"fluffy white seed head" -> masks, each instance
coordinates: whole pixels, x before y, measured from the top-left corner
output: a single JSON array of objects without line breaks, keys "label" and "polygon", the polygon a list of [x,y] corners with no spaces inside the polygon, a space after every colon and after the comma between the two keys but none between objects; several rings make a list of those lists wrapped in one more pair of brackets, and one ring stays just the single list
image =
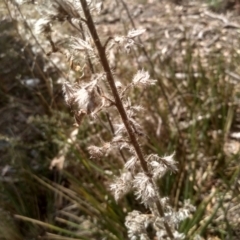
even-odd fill
[{"label": "fluffy white seed head", "polygon": [[73,49],[77,51],[83,51],[87,50],[89,51],[93,51],[93,49],[89,42],[83,40],[80,38],[78,38],[72,37],[72,42],[70,46]]},{"label": "fluffy white seed head", "polygon": [[135,240],[140,239],[145,239],[149,240],[147,233],[147,227],[153,222],[154,218],[154,216],[149,214],[143,214],[140,212],[135,210],[133,211],[128,213],[127,217],[125,219],[125,226],[127,227],[128,231],[128,235],[129,239]]},{"label": "fluffy white seed head", "polygon": [[41,18],[36,22],[34,26],[34,30],[36,34],[43,34],[41,33],[47,34],[51,32],[52,31],[51,28],[51,20],[49,18],[45,17],[44,17],[42,18]]},{"label": "fluffy white seed head", "polygon": [[150,76],[148,72],[143,70],[139,70],[134,76],[132,81],[133,85],[138,86],[136,85],[140,86],[144,86],[153,85],[156,83],[156,80],[152,80],[151,81]]},{"label": "fluffy white seed head", "polygon": [[152,205],[152,203],[156,201],[157,196],[156,195],[155,189],[153,187],[152,183],[151,183],[149,178],[145,173],[141,172],[134,177],[133,185],[135,190],[135,194],[137,198],[137,199],[141,199],[142,203],[143,203],[147,206]]},{"label": "fluffy white seed head", "polygon": [[125,195],[129,192],[131,191],[132,187],[132,174],[129,172],[125,172],[121,174],[121,176],[115,179],[114,184],[113,182],[110,186],[110,190],[113,192],[115,200],[118,201]]},{"label": "fluffy white seed head", "polygon": [[176,164],[176,162],[173,158],[175,154],[173,152],[173,154],[168,156],[160,157],[156,154],[152,154],[147,157],[148,164],[151,171],[155,180],[159,179],[163,177],[167,171],[175,172],[178,170]]}]

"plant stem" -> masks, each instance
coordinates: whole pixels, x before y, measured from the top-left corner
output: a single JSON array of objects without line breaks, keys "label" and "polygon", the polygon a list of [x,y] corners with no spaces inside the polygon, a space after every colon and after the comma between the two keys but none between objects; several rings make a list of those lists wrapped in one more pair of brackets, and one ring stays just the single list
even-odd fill
[{"label": "plant stem", "polygon": [[[156,186],[152,178],[152,175],[149,170],[143,154],[135,134],[132,128],[120,97],[118,93],[112,73],[107,59],[104,46],[101,43],[97,32],[86,0],[80,0],[85,17],[87,26],[94,42],[97,49],[100,61],[103,68],[106,74],[106,78],[110,86],[112,93],[114,97],[116,106],[124,124],[127,131],[132,144],[134,148],[140,162],[142,168],[145,173],[149,178],[155,189],[157,192]],[[164,213],[163,208],[159,200],[155,201],[160,216],[164,219]],[[174,237],[170,227],[168,223],[164,223],[168,235],[172,240]]]}]

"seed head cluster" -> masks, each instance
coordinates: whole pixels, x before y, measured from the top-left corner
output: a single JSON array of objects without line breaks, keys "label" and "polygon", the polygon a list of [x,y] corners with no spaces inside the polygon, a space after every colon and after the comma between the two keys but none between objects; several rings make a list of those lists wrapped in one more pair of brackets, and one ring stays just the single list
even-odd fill
[{"label": "seed head cluster", "polygon": [[[99,14],[104,7],[101,1],[82,0],[78,1],[70,0],[55,0],[53,1],[48,1],[48,8],[42,12],[43,17],[36,24],[36,32],[45,34],[52,47],[52,52],[58,51],[66,55],[68,60],[72,64],[79,64],[78,59],[84,59],[85,63],[80,63],[82,70],[84,64],[88,65],[91,70],[91,75],[86,82],[79,79],[68,81],[63,84],[63,91],[66,102],[74,113],[77,125],[81,124],[84,117],[92,117],[97,120],[101,113],[111,113],[111,109],[119,114],[112,117],[111,127],[113,136],[110,142],[103,142],[98,146],[89,146],[88,149],[92,159],[100,159],[109,154],[115,149],[119,151],[124,159],[123,169],[119,171],[121,174],[113,179],[109,187],[116,201],[120,201],[128,192],[133,192],[137,200],[144,204],[148,210],[145,214],[135,210],[128,213],[126,217],[125,224],[128,231],[128,236],[130,240],[145,239],[184,239],[184,234],[178,232],[178,226],[181,221],[188,217],[190,213],[194,211],[194,207],[190,203],[186,202],[182,208],[176,211],[171,207],[167,198],[160,196],[157,181],[169,172],[177,172],[177,162],[173,160],[174,154],[167,156],[158,156],[156,153],[145,155],[142,149],[142,139],[147,140],[146,135],[138,119],[138,113],[143,109],[141,106],[132,104],[129,92],[135,88],[146,88],[155,84],[157,81],[150,78],[150,74],[144,69],[137,71],[133,78],[126,82],[114,79],[114,73],[111,67],[111,51],[122,49],[127,53],[133,50],[134,46],[139,44],[137,39],[147,30],[139,29],[130,30],[126,36],[111,36],[105,43],[100,40],[93,18],[97,14]],[[56,21],[67,21],[79,31],[79,36],[71,37],[67,50],[60,44],[55,43],[52,38],[52,29]]]}]

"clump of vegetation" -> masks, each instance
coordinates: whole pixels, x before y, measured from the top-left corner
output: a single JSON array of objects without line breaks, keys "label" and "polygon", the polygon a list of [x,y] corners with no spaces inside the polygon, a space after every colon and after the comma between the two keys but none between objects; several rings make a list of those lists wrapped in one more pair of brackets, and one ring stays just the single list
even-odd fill
[{"label": "clump of vegetation", "polygon": [[[211,6],[197,2],[177,5],[172,3],[160,4],[154,1],[146,3],[131,2],[127,4],[122,0],[105,2],[57,0],[31,5],[35,2],[22,5],[13,1],[4,1],[19,38],[28,42],[27,54],[23,55],[27,59],[38,59],[24,74],[32,74],[31,78],[25,79],[11,71],[11,75],[5,75],[17,82],[12,89],[6,81],[1,89],[4,94],[4,111],[10,114],[11,104],[16,102],[16,90],[32,101],[15,106],[19,114],[24,110],[23,119],[16,129],[27,129],[21,136],[18,131],[14,132],[19,138],[12,137],[11,132],[3,132],[3,152],[5,168],[1,168],[1,210],[6,219],[0,226],[2,239],[42,238],[51,239],[168,239],[233,239],[238,237],[237,219],[239,215],[238,200],[239,181],[238,152],[238,65],[239,55],[236,50],[239,44],[236,34],[238,27],[238,20],[232,11],[226,16],[210,12]],[[172,157],[164,154],[175,152],[177,163]],[[71,110],[70,115],[63,101],[64,99]],[[35,105],[39,108],[29,112],[24,109],[33,109]],[[190,213],[192,219],[185,219]],[[175,174],[166,174],[169,170]],[[15,160],[8,164],[10,158]],[[10,121],[7,126],[13,126]]]}]

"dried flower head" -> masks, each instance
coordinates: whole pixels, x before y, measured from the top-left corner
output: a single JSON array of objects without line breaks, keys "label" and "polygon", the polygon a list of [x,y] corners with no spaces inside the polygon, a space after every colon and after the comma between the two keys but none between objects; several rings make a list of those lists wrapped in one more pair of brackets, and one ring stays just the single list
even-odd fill
[{"label": "dried flower head", "polygon": [[115,183],[110,184],[110,190],[113,192],[115,200],[118,201],[125,195],[132,190],[132,174],[129,172],[123,172],[120,177],[116,178],[114,182]]},{"label": "dried flower head", "polygon": [[145,86],[150,85],[154,85],[156,82],[156,80],[152,80],[148,78],[150,78],[150,76],[148,72],[143,70],[140,70],[134,75],[132,83],[135,85]]},{"label": "dried flower head", "polygon": [[152,154],[147,157],[148,164],[151,171],[155,180],[159,179],[163,177],[167,171],[175,172],[178,170],[176,165],[176,161],[173,160],[174,152],[172,155],[163,157],[160,157],[156,154]]},{"label": "dried flower head", "polygon": [[154,220],[154,216],[149,214],[143,214],[140,212],[135,210],[133,211],[128,213],[128,214],[125,219],[125,226],[127,227],[128,231],[128,235],[129,239],[133,240],[141,238],[139,239],[149,239],[147,229],[150,224],[152,224],[153,220]]},{"label": "dried flower head", "polygon": [[77,51],[83,51],[87,50],[89,51],[93,51],[93,49],[91,45],[86,41],[85,41],[80,38],[78,38],[72,37],[72,42],[70,46],[72,48]]},{"label": "dried flower head", "polygon": [[[115,43],[116,44],[122,47],[124,47],[125,51],[128,53],[130,52],[132,47],[136,44],[134,40],[134,38],[135,38],[145,32],[145,29],[140,29],[136,30],[133,30],[129,31],[127,36],[117,36],[115,37],[113,43],[111,44]],[[114,45],[111,45],[110,49],[112,46]]]},{"label": "dried flower head", "polygon": [[41,18],[36,22],[34,27],[36,34],[41,34],[43,33],[47,35],[47,34],[51,33],[52,29],[51,31],[51,20],[49,18],[45,17],[44,17],[42,18]]},{"label": "dried flower head", "polygon": [[73,110],[76,111],[82,110],[83,111],[87,114],[93,113],[101,104],[102,103],[102,99],[100,95],[99,94],[97,87],[97,82],[96,80],[91,82],[83,87],[74,87],[69,83],[65,83],[63,86],[63,90],[65,97],[66,102],[70,105]]},{"label": "dried flower head", "polygon": [[[167,234],[164,228],[160,229],[162,230],[157,231],[156,235],[156,239],[159,240],[165,239],[167,240],[171,240],[167,235]],[[173,234],[174,240],[181,240],[185,239],[185,234],[181,233],[180,233],[177,231],[173,231]]]},{"label": "dried flower head", "polygon": [[98,159],[104,156],[104,152],[102,148],[100,147],[94,146],[90,146],[89,145],[88,150],[92,158],[96,158]]},{"label": "dried flower head", "polygon": [[137,169],[139,169],[140,165],[139,166],[139,161],[137,161],[137,158],[138,157],[134,156],[132,157],[126,162],[124,166],[125,168],[126,169],[134,173],[136,170]]},{"label": "dried flower head", "polygon": [[76,91],[76,88],[72,86],[73,85],[68,82],[66,82],[63,84],[63,88],[62,86],[64,97],[66,102],[70,107],[73,104],[74,100],[74,95]]},{"label": "dried flower head", "polygon": [[157,197],[156,194],[154,187],[149,178],[145,173],[141,172],[134,177],[133,185],[135,190],[135,192],[134,192],[137,198],[137,199],[141,199],[142,203],[143,203],[147,206],[151,205],[155,202]]}]

